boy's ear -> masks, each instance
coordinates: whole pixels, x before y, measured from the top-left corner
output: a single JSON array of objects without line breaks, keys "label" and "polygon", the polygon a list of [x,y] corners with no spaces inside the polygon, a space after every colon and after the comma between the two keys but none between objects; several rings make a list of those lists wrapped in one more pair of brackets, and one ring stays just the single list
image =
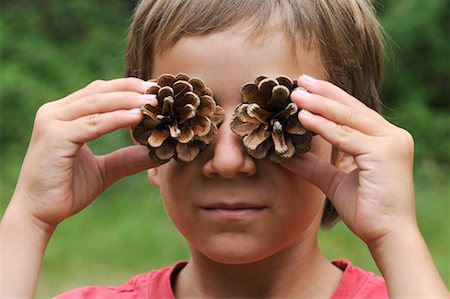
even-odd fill
[{"label": "boy's ear", "polygon": [[149,182],[156,187],[159,188],[159,178],[158,167],[153,167],[155,168],[148,169],[147,172],[147,177]]},{"label": "boy's ear", "polygon": [[338,169],[346,173],[348,173],[357,168],[357,166],[353,157],[352,156],[347,154],[340,151],[339,151],[337,155],[337,157],[335,165]]}]

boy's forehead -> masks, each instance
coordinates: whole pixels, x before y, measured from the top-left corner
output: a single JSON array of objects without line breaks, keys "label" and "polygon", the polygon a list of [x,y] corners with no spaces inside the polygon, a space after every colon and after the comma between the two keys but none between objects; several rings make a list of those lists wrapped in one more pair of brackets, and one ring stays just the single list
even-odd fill
[{"label": "boy's forehead", "polygon": [[256,38],[250,38],[246,31],[229,30],[197,36],[187,36],[180,39],[170,48],[155,57],[153,78],[165,73],[176,73],[183,72],[203,79],[206,83],[225,82],[229,84],[243,84],[250,81],[261,75],[272,77],[283,75],[296,79],[301,73],[308,73],[319,78],[323,76],[320,59],[315,51],[309,50],[299,47],[292,49],[291,44],[286,35],[280,32],[270,31]]}]

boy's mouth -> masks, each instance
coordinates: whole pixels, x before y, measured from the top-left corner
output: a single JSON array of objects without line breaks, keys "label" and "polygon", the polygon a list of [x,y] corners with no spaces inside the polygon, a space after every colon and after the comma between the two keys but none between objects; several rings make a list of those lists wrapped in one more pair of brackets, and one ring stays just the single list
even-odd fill
[{"label": "boy's mouth", "polygon": [[247,203],[243,202],[229,203],[223,203],[219,202],[221,203],[215,203],[208,205],[205,206],[204,209],[221,209],[230,210],[249,209],[257,209],[266,208],[266,206],[262,205]]},{"label": "boy's mouth", "polygon": [[243,203],[219,203],[211,204],[200,208],[209,215],[220,218],[224,218],[228,220],[247,218],[251,217],[256,216],[267,210],[268,206],[247,203],[241,202]]}]

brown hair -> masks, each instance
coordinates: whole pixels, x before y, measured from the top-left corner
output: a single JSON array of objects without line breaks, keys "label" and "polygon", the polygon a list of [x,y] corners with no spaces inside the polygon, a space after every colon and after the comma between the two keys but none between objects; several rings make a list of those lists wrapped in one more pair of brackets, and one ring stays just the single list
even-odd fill
[{"label": "brown hair", "polygon": [[[283,32],[287,34],[293,49],[300,47],[318,50],[329,81],[345,90],[376,111],[380,111],[380,103],[379,90],[382,77],[383,59],[382,32],[375,16],[373,7],[368,0],[200,0],[141,0],[137,6],[129,34],[126,55],[126,76],[138,77],[146,80],[152,78],[152,68],[155,56],[174,45],[180,38],[222,31],[243,22],[252,29],[249,38],[254,38],[262,36],[272,20],[276,19]],[[330,227],[340,218],[328,199],[322,219],[322,227]],[[336,150],[334,150],[332,159],[336,158]]]}]

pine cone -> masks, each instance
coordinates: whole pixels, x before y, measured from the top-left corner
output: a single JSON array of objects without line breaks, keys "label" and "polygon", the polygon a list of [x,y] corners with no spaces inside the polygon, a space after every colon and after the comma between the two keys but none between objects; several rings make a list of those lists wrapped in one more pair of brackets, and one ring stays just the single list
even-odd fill
[{"label": "pine cone", "polygon": [[190,162],[215,139],[218,129],[224,118],[224,110],[215,103],[212,92],[200,79],[194,78],[190,79],[186,74],[179,74],[175,76],[166,74],[159,77],[156,85],[149,88],[146,93],[157,95],[158,104],[156,107],[149,104],[144,105],[141,109],[145,119],[133,129],[133,136],[137,142],[148,147],[150,156],[155,162],[162,163],[169,161],[172,157],[179,161]]},{"label": "pine cone", "polygon": [[243,143],[248,153],[256,159],[262,159],[268,157],[271,161],[279,163],[291,157],[296,153],[303,153],[309,150],[313,133],[304,129],[298,119],[298,106],[290,100],[290,94],[297,87],[297,83],[286,77],[279,77],[275,80],[268,78],[264,76],[260,76],[253,82],[245,84],[242,88],[241,93],[242,103],[236,107],[231,124],[231,128],[233,132],[243,137]]}]

